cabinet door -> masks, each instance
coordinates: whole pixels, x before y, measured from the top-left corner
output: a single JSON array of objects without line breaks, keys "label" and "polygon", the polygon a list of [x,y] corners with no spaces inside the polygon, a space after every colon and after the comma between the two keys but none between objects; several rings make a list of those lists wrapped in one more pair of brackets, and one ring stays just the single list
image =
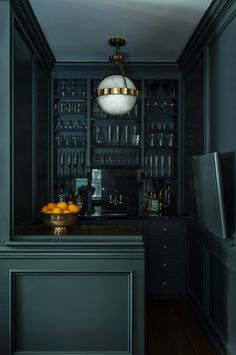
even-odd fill
[{"label": "cabinet door", "polygon": [[188,249],[187,247],[188,253],[188,286],[187,284],[189,294],[200,309],[203,310],[204,304],[204,247],[199,242],[194,239],[190,237],[188,240]]},{"label": "cabinet door", "polygon": [[232,355],[236,353],[236,338],[235,334],[236,326],[236,304],[235,300],[236,294],[236,271],[226,265],[217,257],[211,253],[209,253],[209,271],[208,278],[209,282],[208,299],[208,317],[210,322],[219,336],[231,351]]}]

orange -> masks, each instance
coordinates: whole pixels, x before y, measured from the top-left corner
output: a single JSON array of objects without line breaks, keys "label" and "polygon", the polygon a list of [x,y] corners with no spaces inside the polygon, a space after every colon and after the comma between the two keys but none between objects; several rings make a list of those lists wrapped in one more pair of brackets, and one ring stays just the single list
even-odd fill
[{"label": "orange", "polygon": [[48,209],[46,213],[48,213],[49,214],[53,212],[50,211]]},{"label": "orange", "polygon": [[64,212],[62,213],[66,214],[71,213],[68,209],[66,209],[62,211]]},{"label": "orange", "polygon": [[67,203],[65,202],[58,202],[57,205],[57,207],[61,208],[62,210],[66,210],[67,208]]},{"label": "orange", "polygon": [[47,205],[45,206],[43,206],[41,210],[41,212],[45,213],[49,212],[48,211]]},{"label": "orange", "polygon": [[47,206],[47,208],[50,212],[51,211],[56,207],[56,204],[52,202],[49,202]]},{"label": "orange", "polygon": [[68,206],[68,210],[73,213],[79,212],[79,210],[78,206],[72,203],[73,204],[69,204]]},{"label": "orange", "polygon": [[55,207],[52,211],[52,213],[59,214],[63,212],[61,208],[57,207]]}]

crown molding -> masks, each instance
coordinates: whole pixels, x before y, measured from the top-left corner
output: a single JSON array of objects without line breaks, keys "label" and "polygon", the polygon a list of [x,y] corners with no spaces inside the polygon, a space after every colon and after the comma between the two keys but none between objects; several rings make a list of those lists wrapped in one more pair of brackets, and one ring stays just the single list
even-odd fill
[{"label": "crown molding", "polygon": [[177,61],[182,69],[187,68],[185,67],[191,66],[192,59],[197,57],[199,54],[207,44],[214,30],[217,26],[222,20],[222,19],[229,9],[235,2],[235,0],[213,0],[204,15],[191,37],[181,54]]},{"label": "crown molding", "polygon": [[24,29],[28,35],[31,41],[33,46],[46,67],[50,72],[56,60],[53,53],[50,48],[46,39],[43,33],[36,17],[28,0],[11,0],[11,5],[13,9],[15,14],[22,25]]}]

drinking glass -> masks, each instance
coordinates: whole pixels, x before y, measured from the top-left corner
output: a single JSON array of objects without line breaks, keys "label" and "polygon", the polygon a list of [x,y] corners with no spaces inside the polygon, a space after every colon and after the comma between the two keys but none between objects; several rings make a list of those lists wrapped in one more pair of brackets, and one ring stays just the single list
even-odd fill
[{"label": "drinking glass", "polygon": [[71,94],[72,96],[76,96],[77,94],[76,88],[76,84],[74,80],[72,80],[71,87]]},{"label": "drinking glass", "polygon": [[75,151],[73,155],[73,160],[74,174],[77,175],[77,171],[78,161],[78,155]]},{"label": "drinking glass", "polygon": [[71,153],[67,153],[67,165],[68,171],[67,169],[68,175],[71,175]]},{"label": "drinking glass", "polygon": [[66,96],[68,93],[66,87],[66,85],[65,80],[62,80],[61,84],[61,88],[60,95],[62,96]]},{"label": "drinking glass", "polygon": [[65,157],[64,153],[61,153],[59,157],[60,172],[60,175],[63,176],[64,176],[64,171]]}]

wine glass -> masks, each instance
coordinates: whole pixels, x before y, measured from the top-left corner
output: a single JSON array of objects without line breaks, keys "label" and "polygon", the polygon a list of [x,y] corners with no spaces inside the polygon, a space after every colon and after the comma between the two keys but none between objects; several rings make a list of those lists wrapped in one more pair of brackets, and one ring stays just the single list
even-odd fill
[{"label": "wine glass", "polygon": [[67,163],[68,171],[68,175],[71,175],[71,153],[67,153]]},{"label": "wine glass", "polygon": [[59,157],[60,172],[60,175],[63,176],[64,176],[64,171],[65,157],[64,153],[61,153]]},{"label": "wine glass", "polygon": [[61,85],[61,90],[60,95],[62,96],[66,96],[68,93],[66,87],[65,80],[62,80]]},{"label": "wine glass", "polygon": [[78,155],[75,151],[73,155],[73,161],[74,173],[76,176],[77,172],[78,160]]}]

